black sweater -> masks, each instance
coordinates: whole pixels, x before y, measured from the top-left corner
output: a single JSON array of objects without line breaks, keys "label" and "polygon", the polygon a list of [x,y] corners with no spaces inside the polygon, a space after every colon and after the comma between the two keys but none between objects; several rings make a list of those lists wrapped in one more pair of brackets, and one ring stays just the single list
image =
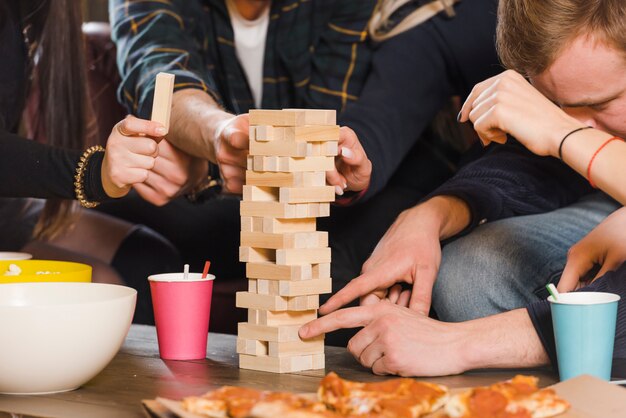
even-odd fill
[{"label": "black sweater", "polygon": [[[6,11],[0,1],[0,13],[4,13],[0,23],[0,156],[0,197],[26,197],[75,199],[73,176],[82,151],[66,150],[43,145],[17,136],[11,133],[16,131],[25,100],[27,72],[27,55],[16,11],[11,7]],[[101,165],[104,153],[99,152],[92,156],[86,170],[84,184],[86,197],[90,200],[105,200],[107,196],[102,187],[101,178]],[[14,2],[4,2],[8,8]]]}]

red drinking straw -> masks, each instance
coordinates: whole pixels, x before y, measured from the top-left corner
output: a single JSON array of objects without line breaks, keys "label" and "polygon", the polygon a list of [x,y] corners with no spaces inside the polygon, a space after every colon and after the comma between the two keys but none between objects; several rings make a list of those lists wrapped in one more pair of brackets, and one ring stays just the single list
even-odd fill
[{"label": "red drinking straw", "polygon": [[211,262],[208,259],[205,263],[202,275],[202,279],[204,279],[207,277]]}]

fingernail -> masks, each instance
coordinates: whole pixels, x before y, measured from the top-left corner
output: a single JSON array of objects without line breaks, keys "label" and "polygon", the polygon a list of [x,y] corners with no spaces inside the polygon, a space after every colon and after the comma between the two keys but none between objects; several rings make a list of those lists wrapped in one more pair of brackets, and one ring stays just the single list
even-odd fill
[{"label": "fingernail", "polygon": [[308,325],[304,325],[300,328],[299,333],[301,336],[305,336],[307,335],[309,330],[309,326]]},{"label": "fingernail", "polygon": [[342,196],[344,194],[344,190],[339,186],[335,186],[335,191],[337,195]]},{"label": "fingernail", "polygon": [[460,111],[457,116],[457,122],[461,122],[460,121],[462,115],[462,111]]},{"label": "fingernail", "polygon": [[347,186],[348,187],[346,183],[344,183],[343,186],[344,191],[346,188],[347,190]]},{"label": "fingernail", "polygon": [[353,158],[354,156],[354,154],[352,150],[348,148],[342,147],[341,153],[343,154],[341,155],[347,158]]},{"label": "fingernail", "polygon": [[162,136],[166,134],[167,134],[167,129],[164,127],[159,127],[155,130],[157,134]]}]

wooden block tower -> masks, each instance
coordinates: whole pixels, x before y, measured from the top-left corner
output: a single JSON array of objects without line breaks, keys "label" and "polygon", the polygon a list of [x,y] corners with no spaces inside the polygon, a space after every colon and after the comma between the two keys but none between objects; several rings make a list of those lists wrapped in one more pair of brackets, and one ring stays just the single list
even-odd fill
[{"label": "wooden block tower", "polygon": [[332,281],[330,275],[331,250],[328,246],[328,232],[316,231],[316,218],[330,215],[330,202],[334,201],[335,187],[326,185],[326,171],[334,169],[334,158],[338,152],[339,128],[336,124],[336,111],[321,110],[286,109],[282,110],[251,110],[250,115],[250,152],[241,207],[241,236],[240,261],[247,263],[248,292],[237,292],[236,307],[248,309],[248,322],[239,323],[237,345],[240,368],[282,373],[324,368],[324,337],[305,341],[299,339],[298,330],[301,325],[317,317],[320,294],[331,292]]}]

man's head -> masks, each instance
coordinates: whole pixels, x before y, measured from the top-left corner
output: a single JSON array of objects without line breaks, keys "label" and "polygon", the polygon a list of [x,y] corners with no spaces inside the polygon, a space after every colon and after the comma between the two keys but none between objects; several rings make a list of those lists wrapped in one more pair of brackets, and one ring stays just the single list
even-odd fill
[{"label": "man's head", "polygon": [[626,137],[626,0],[500,0],[497,41],[500,57],[506,67],[513,69],[528,77],[536,88],[560,106],[569,114],[585,123],[622,137]]}]

